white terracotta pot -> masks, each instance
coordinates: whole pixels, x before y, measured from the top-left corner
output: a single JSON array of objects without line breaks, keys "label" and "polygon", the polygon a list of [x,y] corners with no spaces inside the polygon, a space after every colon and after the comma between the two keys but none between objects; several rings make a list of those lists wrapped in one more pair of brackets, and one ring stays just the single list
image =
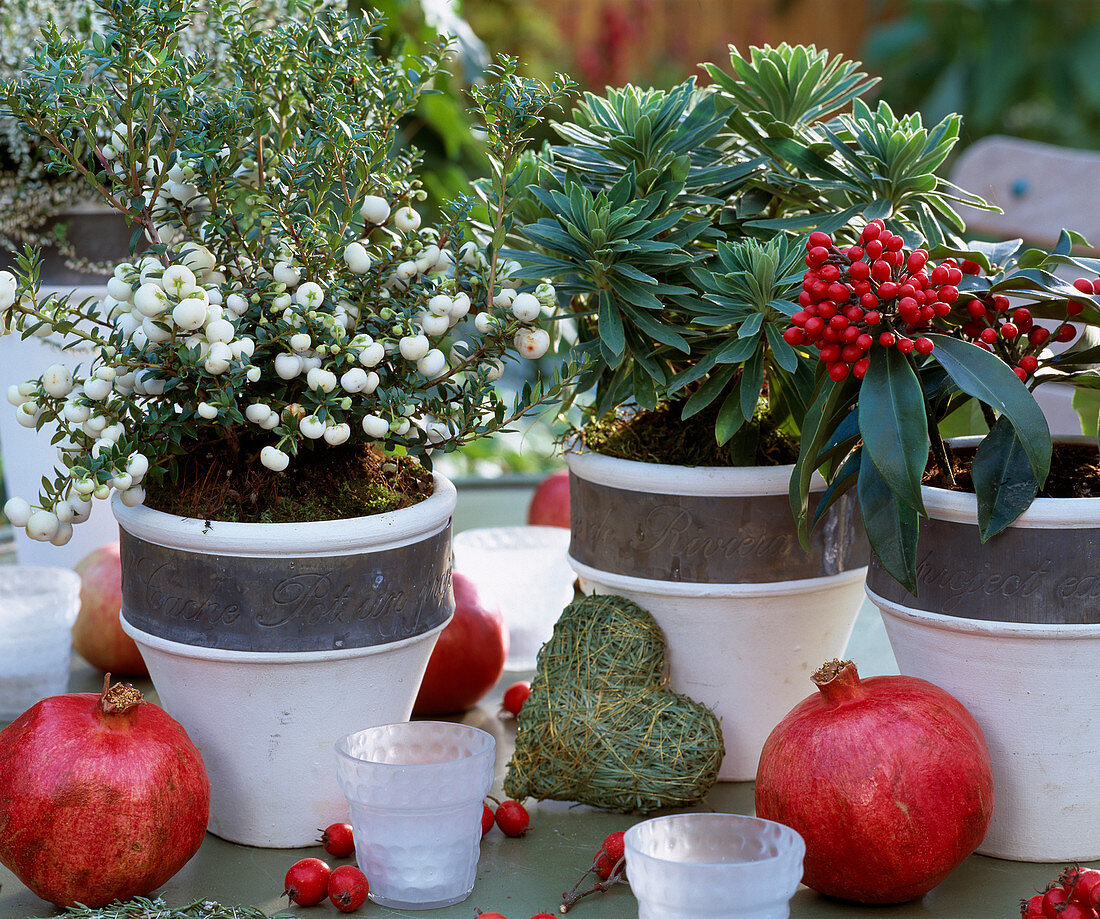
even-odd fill
[{"label": "white terracotta pot", "polygon": [[297,847],[315,844],[321,829],[335,822],[347,822],[348,808],[337,783],[334,743],[344,735],[373,726],[407,721],[430,655],[444,623],[419,636],[384,645],[339,651],[285,652],[247,652],[202,648],[162,639],[134,628],[122,619],[123,628],[139,644],[163,708],[184,726],[203,758],[211,783],[210,832],[235,843],[263,847]]},{"label": "white terracotta pot", "polygon": [[996,801],[990,827],[978,853],[1014,860],[1064,863],[1100,859],[1100,645],[1100,565],[1100,499],[1039,499],[1011,526],[982,546],[977,535],[975,496],[928,488],[922,494],[931,519],[923,524],[918,551],[918,595],[912,598],[873,562],[868,582],[868,596],[879,607],[901,672],[930,680],[955,696],[972,712],[985,734],[992,760]]},{"label": "white terracotta pot", "polygon": [[721,720],[726,755],[718,777],[725,781],[754,780],[761,748],[770,731],[807,693],[810,675],[825,661],[843,655],[863,598],[866,552],[861,526],[845,500],[817,530],[809,555],[799,545],[786,495],[792,468],[691,468],[640,463],[587,453],[566,454],[571,473],[571,516],[573,524],[570,560],[586,593],[616,594],[631,599],[652,614],[666,636],[671,687],[712,708]]},{"label": "white terracotta pot", "polygon": [[343,735],[375,725],[407,721],[435,641],[454,611],[450,582],[450,521],[456,498],[452,483],[437,475],[433,495],[414,507],[374,517],[300,524],[236,524],[193,520],[113,503],[123,536],[123,627],[139,645],[163,707],[182,724],[202,754],[211,782],[211,832],[237,843],[267,847],[298,847],[316,843],[319,828],[347,819],[347,806],[337,784],[334,744]]}]

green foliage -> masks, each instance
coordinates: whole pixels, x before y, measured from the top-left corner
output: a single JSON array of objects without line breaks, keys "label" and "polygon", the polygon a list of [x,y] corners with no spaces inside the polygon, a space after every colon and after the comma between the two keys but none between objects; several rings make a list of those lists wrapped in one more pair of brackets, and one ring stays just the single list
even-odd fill
[{"label": "green foliage", "polygon": [[754,455],[740,436],[763,394],[773,426],[797,435],[813,394],[813,363],[781,339],[801,284],[804,233],[812,229],[846,232],[849,225],[885,216],[906,237],[956,242],[963,223],[953,209],[959,203],[981,204],[935,175],[958,137],[957,117],[927,129],[918,116],[897,117],[885,104],[872,110],[858,98],[875,83],[853,63],[810,47],[751,48],[747,58],[731,48],[729,72],[707,64],[713,83],[699,87],[692,78],[667,92],[627,86],[584,96],[570,122],[553,125],[564,144],[545,148],[538,159],[538,183],[516,210],[520,219],[514,255],[530,270],[552,277],[569,297],[578,332],[575,353],[590,362],[582,386],[594,387],[593,418],[629,403],[648,408],[669,400],[681,402],[684,419],[712,404],[720,405],[714,437],[740,456]]},{"label": "green foliage", "polygon": [[380,23],[304,0],[277,27],[260,20],[250,0],[210,0],[228,81],[220,80],[208,55],[185,50],[180,36],[194,10],[189,0],[95,0],[105,27],[84,41],[47,25],[22,76],[0,83],[0,104],[47,150],[51,171],[81,176],[88,191],[124,215],[148,252],[116,267],[106,299],[79,303],[40,292],[34,253],[21,257],[17,277],[0,272],[0,323],[25,335],[53,333],[68,345],[90,346],[94,355],[75,377],[53,367],[17,392],[19,421],[40,428],[54,421],[65,462],[40,496],[44,510],[117,488],[139,502],[141,475],[175,480],[177,459],[196,441],[213,438],[237,445],[241,429],[271,432],[258,461],[278,472],[293,456],[365,436],[381,449],[426,457],[502,429],[533,406],[555,401],[571,368],[526,384],[509,406],[495,387],[506,358],[542,356],[550,337],[538,324],[555,291],[543,284],[516,311],[514,266],[498,259],[499,241],[509,226],[515,189],[504,182],[528,142],[524,135],[565,92],[564,77],[551,86],[517,75],[515,61],[501,60],[471,100],[490,149],[489,242],[472,238],[469,194],[448,203],[437,226],[425,225],[417,208],[425,199],[417,151],[404,142],[402,127],[441,74],[448,49],[436,42],[391,58],[379,54]]},{"label": "green foliage", "polygon": [[862,54],[869,66],[882,75],[881,94],[899,109],[919,111],[933,121],[955,111],[963,115],[967,142],[989,134],[1002,133],[1076,147],[1100,147],[1100,71],[1095,64],[1100,55],[1100,8],[1091,0],[1039,2],[1032,0],[904,0],[900,3],[879,1],[869,11],[876,24],[869,30]]}]

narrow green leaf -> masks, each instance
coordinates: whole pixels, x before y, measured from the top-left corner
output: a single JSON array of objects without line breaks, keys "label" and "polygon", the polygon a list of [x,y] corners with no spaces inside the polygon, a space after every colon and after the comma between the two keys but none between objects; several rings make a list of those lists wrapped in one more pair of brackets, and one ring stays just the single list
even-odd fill
[{"label": "narrow green leaf", "polygon": [[[605,349],[617,358],[621,359],[625,346],[625,339],[621,317],[612,293],[606,289],[599,291],[598,325],[600,340]],[[618,360],[613,363],[617,366]]]},{"label": "narrow green leaf", "polygon": [[764,366],[763,355],[763,349],[758,349],[743,366],[740,383],[741,401],[741,412],[747,418],[752,418],[762,391]]},{"label": "narrow green leaf", "polygon": [[976,493],[979,531],[983,543],[1000,532],[1029,507],[1038,492],[1039,484],[1034,476],[1031,465],[1017,432],[1006,416],[1002,415],[979,445],[972,464],[972,474]]}]

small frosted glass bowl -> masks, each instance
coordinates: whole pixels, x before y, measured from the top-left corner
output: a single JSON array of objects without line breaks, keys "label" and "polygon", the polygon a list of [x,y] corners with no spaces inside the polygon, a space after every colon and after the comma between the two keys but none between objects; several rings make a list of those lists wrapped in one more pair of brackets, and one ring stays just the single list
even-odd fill
[{"label": "small frosted glass bowl", "polygon": [[0,721],[12,721],[40,699],[65,692],[68,685],[71,654],[71,632],[80,608],[80,578],[74,571],[65,568],[44,566],[0,565]]},{"label": "small frosted glass bowl", "polygon": [[473,580],[485,601],[500,608],[509,631],[510,645],[505,667],[509,670],[534,670],[539,649],[553,635],[553,628],[563,610],[572,600],[575,575],[568,562],[569,530],[562,527],[529,525],[520,526],[475,528],[457,533],[453,538],[455,569]]},{"label": "small frosted glass bowl", "polygon": [[338,781],[350,808],[358,865],[368,878],[371,899],[382,905],[404,909],[429,909],[461,902],[472,892],[480,850],[482,803],[492,784],[495,761],[495,738],[484,730],[449,722],[420,721],[372,727],[346,736],[336,743]]},{"label": "small frosted glass bowl", "polygon": [[683,814],[655,818],[634,825],[624,835],[627,877],[639,904],[639,919],[788,919],[789,901],[800,883],[805,846],[803,839],[795,830],[771,821],[736,814]]}]

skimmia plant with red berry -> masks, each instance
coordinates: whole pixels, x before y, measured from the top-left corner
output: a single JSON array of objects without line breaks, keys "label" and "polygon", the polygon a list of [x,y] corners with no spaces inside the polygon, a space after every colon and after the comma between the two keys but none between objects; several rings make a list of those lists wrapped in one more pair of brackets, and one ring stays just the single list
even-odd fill
[{"label": "skimmia plant with red berry", "polygon": [[[1099,386],[1097,328],[1100,321],[1100,261],[1073,256],[1073,246],[1085,241],[1067,231],[1051,252],[1026,247],[1018,240],[960,247],[912,248],[882,220],[871,220],[858,229],[811,233],[806,242],[799,305],[782,337],[790,345],[817,357],[815,396],[805,418],[800,455],[791,484],[791,500],[804,533],[838,495],[855,487],[870,542],[887,571],[914,591],[918,519],[924,513],[920,485],[930,462],[954,486],[950,449],[939,435],[941,422],[973,399],[979,403],[989,431],[977,449],[972,468],[981,537],[985,541],[1015,520],[1033,501],[1050,470],[1052,443],[1045,417],[1031,394],[1036,385],[1054,380],[1092,388]],[[809,479],[820,468],[830,483],[811,520],[809,504]],[[1085,273],[1071,284],[1054,274],[1059,267]],[[1070,345],[1055,353],[1051,345]]]},{"label": "skimmia plant with red berry", "polygon": [[595,393],[585,420],[600,419],[622,406],[671,407],[679,421],[707,419],[698,439],[713,438],[734,466],[765,462],[760,446],[767,430],[797,438],[814,390],[814,360],[784,340],[801,279],[804,235],[816,229],[831,233],[853,222],[886,217],[899,232],[936,243],[958,243],[964,226],[953,207],[981,202],[935,175],[958,138],[959,119],[953,116],[926,127],[918,116],[898,116],[883,103],[872,109],[860,99],[875,83],[854,63],[810,47],[781,45],[731,53],[729,69],[708,65],[709,85],[688,81],[667,92],[629,86],[584,98],[568,123],[553,125],[564,144],[547,148],[538,160],[538,179],[516,211],[515,258],[571,296],[568,313],[578,328],[574,353],[588,361],[589,371],[578,389]]}]

